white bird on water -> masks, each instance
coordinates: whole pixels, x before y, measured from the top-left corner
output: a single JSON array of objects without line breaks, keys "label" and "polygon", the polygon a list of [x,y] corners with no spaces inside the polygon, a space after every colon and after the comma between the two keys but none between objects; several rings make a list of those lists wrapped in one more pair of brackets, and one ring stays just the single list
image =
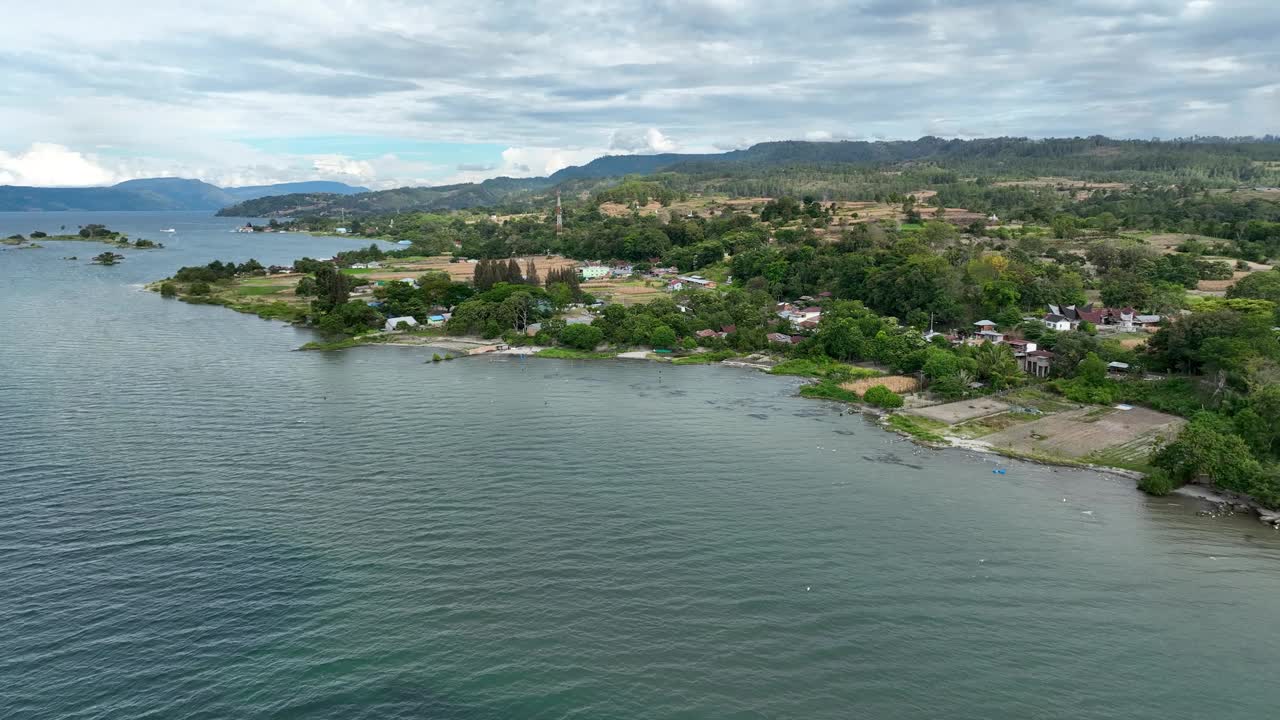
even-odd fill
[{"label": "white bird on water", "polygon": [[806,592],[810,591],[811,587],[812,586],[806,586]]}]

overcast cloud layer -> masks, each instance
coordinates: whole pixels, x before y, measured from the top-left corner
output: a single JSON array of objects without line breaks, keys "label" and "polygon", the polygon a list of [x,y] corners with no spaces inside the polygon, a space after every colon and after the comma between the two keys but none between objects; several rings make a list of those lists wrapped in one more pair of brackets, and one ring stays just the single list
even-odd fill
[{"label": "overcast cloud layer", "polygon": [[94,185],[140,176],[179,175],[229,185],[323,178],[379,187],[546,173],[605,154],[730,149],[769,139],[1107,135],[1132,137],[1259,134],[1280,131],[1280,3],[1275,0],[1083,0],[1056,2],[1005,0],[878,0],[802,3],[744,0],[527,1],[516,3],[372,0],[113,0],[11,0],[0,23],[0,184]]}]

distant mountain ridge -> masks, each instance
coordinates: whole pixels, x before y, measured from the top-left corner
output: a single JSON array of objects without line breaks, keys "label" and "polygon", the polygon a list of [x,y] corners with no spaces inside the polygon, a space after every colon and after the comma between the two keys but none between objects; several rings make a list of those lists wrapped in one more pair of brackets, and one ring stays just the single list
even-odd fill
[{"label": "distant mountain ridge", "polygon": [[148,178],[126,181],[110,187],[62,188],[0,186],[0,211],[211,211],[231,205],[268,196],[302,193],[324,193],[335,196],[370,192],[368,188],[327,181],[296,182],[268,185],[222,188],[199,180],[180,178]]},{"label": "distant mountain ridge", "polygon": [[1102,136],[1040,139],[1006,137],[963,140],[927,136],[911,141],[774,141],[721,153],[602,156],[579,166],[566,167],[546,177],[522,178],[498,177],[481,182],[429,187],[408,187],[342,196],[315,192],[265,197],[223,208],[219,214],[250,217],[410,212],[504,206],[510,208],[536,200],[556,188],[568,193],[592,192],[618,179],[634,175],[662,175],[663,182],[679,185],[682,190],[775,195],[798,190],[804,175],[852,173],[881,170],[939,169],[930,182],[954,181],[959,173],[1046,175],[1062,172],[1110,177],[1124,172],[1139,178],[1145,172],[1201,162],[1206,153],[1219,155],[1225,170],[1242,177],[1265,170],[1248,170],[1252,160],[1280,161],[1280,139],[1274,136],[1237,138],[1197,137],[1164,141],[1111,139]]}]

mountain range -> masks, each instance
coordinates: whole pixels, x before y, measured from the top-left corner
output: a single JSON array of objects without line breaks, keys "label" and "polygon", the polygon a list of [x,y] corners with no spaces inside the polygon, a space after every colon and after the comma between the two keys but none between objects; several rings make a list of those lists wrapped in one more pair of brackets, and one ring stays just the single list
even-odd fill
[{"label": "mountain range", "polygon": [[566,167],[545,177],[521,178],[499,177],[480,182],[374,191],[337,182],[320,181],[223,188],[192,179],[162,178],[134,180],[100,188],[43,188],[0,186],[0,211],[53,210],[209,210],[225,216],[251,217],[388,213],[485,207],[514,209],[544,202],[553,189],[572,194],[593,193],[628,176],[650,176],[671,190],[682,192],[712,192],[745,197],[808,193],[830,199],[858,199],[868,194],[868,175],[900,175],[904,192],[978,176],[1028,177],[1066,175],[1100,181],[1147,182],[1166,172],[1217,181],[1224,179],[1274,185],[1280,172],[1280,138],[1199,137],[1170,140],[1129,140],[1091,137],[1033,139],[1010,137],[965,140],[928,137],[907,141],[768,142],[722,153],[602,156],[580,166]]},{"label": "mountain range", "polygon": [[347,185],[339,182],[317,181],[223,188],[199,180],[169,177],[131,180],[108,187],[62,188],[12,186],[0,186],[0,211],[55,211],[68,210],[91,211],[212,211],[235,204],[268,196],[304,193],[324,193],[333,196],[370,192],[368,188]]},{"label": "mountain range", "polygon": [[1130,140],[1090,137],[1032,139],[1011,137],[965,140],[928,137],[907,141],[777,141],[721,153],[602,156],[580,166],[566,167],[546,177],[522,178],[500,177],[479,182],[429,187],[410,187],[341,196],[314,192],[263,197],[222,209],[220,215],[249,217],[388,213],[490,207],[517,210],[544,204],[552,189],[568,194],[593,193],[628,176],[645,176],[679,192],[713,192],[742,197],[809,194],[830,199],[860,199],[869,192],[868,176],[889,173],[900,176],[906,192],[976,175],[1027,177],[1066,174],[1100,180],[1139,182],[1153,179],[1155,173],[1216,166],[1207,176],[1245,181],[1271,178],[1280,164],[1280,137],[1240,138],[1201,137],[1170,140]]}]

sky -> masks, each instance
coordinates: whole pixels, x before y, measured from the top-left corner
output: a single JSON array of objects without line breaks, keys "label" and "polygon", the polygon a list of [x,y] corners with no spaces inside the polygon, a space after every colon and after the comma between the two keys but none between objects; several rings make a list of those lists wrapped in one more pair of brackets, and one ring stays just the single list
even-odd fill
[{"label": "sky", "polygon": [[912,139],[922,136],[977,137],[1260,135],[1280,131],[1280,0],[863,0],[788,2],[745,0],[458,1],[360,0],[9,0],[0,27],[0,184],[91,187],[138,177],[183,176],[227,186],[322,179],[380,188],[542,175],[607,154],[723,151],[769,140]]}]

